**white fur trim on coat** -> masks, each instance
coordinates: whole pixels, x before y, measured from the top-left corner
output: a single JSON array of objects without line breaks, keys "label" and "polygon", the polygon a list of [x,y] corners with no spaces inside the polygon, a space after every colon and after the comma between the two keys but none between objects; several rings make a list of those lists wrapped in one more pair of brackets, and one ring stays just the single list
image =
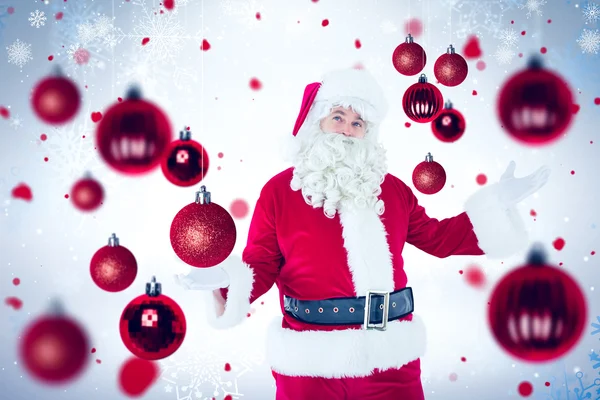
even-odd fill
[{"label": "white fur trim on coat", "polygon": [[478,191],[469,198],[465,204],[465,210],[472,224],[478,240],[478,245],[489,258],[503,258],[511,256],[525,249],[529,241],[523,220],[515,206],[508,207],[500,201],[497,183]]},{"label": "white fur trim on coat", "polygon": [[277,318],[270,326],[267,335],[266,355],[272,369],[278,373],[289,376],[306,376],[332,378],[368,376],[376,369],[398,368],[423,356],[426,348],[425,326],[419,316],[413,315],[413,321],[395,321],[388,323],[386,331],[358,329],[350,329],[334,331],[296,331],[282,327],[281,318]]},{"label": "white fur trim on coat", "polygon": [[216,329],[225,329],[230,328],[239,324],[245,320],[250,309],[250,297],[254,280],[254,274],[252,269],[237,256],[231,256],[222,263],[218,265],[225,270],[229,277],[229,283],[227,297],[224,306],[224,311],[222,315],[217,315],[217,311],[218,305],[212,291],[204,291],[203,293],[207,307],[208,321],[211,326]]}]

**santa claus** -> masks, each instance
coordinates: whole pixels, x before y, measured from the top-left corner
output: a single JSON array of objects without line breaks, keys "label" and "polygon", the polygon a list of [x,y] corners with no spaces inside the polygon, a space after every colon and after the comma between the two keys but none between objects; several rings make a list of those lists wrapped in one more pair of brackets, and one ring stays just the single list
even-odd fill
[{"label": "santa claus", "polygon": [[[378,142],[378,130],[387,108],[383,90],[368,72],[355,68],[326,73],[321,82],[308,84],[294,132],[293,166],[277,174],[264,185],[254,210],[246,245],[241,260],[233,255],[220,265],[229,275],[229,286],[207,293],[211,323],[216,328],[232,327],[244,321],[252,303],[277,284],[282,315],[267,330],[267,357],[276,380],[276,400],[335,399],[361,400],[390,399],[416,400],[424,398],[420,377],[420,357],[424,354],[426,345],[424,324],[415,312],[412,289],[408,287],[402,254],[406,243],[441,259],[453,255],[486,255],[490,257],[507,257],[524,249],[528,244],[527,234],[515,204],[540,189],[546,182],[550,171],[545,167],[524,178],[514,178],[515,163],[511,163],[499,182],[481,189],[467,200],[464,213],[442,220],[429,217],[409,187],[387,171],[386,152]],[[203,287],[200,276],[193,272],[178,277],[180,284],[189,289]]]}]

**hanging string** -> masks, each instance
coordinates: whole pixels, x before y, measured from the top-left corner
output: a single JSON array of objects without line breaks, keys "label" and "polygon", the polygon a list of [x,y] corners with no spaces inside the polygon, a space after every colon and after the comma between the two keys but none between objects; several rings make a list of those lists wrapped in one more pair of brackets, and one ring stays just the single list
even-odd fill
[{"label": "hanging string", "polygon": [[[204,133],[203,127],[204,117],[204,57],[205,49],[202,49],[201,54],[201,111],[200,132]],[[201,0],[201,47],[204,43],[204,0]],[[205,177],[204,158],[204,150],[201,153],[201,160],[200,164],[201,168],[202,180],[203,182]]]}]

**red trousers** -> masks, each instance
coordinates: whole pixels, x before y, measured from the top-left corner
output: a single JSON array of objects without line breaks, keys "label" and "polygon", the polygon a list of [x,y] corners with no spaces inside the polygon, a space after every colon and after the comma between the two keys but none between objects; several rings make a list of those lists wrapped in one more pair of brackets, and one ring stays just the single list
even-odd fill
[{"label": "red trousers", "polygon": [[399,369],[390,369],[382,371],[377,370],[370,376],[354,378],[329,378],[286,376],[273,372],[276,382],[276,400],[314,400],[318,399],[337,400],[425,400],[420,377],[420,360],[418,359],[405,365]]}]

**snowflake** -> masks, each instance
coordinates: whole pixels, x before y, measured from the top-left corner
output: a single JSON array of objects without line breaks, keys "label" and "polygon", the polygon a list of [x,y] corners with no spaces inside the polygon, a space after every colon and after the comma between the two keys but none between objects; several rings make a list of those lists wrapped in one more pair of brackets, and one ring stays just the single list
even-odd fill
[{"label": "snowflake", "polygon": [[77,38],[82,44],[86,45],[90,43],[95,40],[97,36],[97,32],[94,25],[89,23],[85,23],[77,26]]},{"label": "snowflake", "polygon": [[513,4],[510,0],[491,0],[487,1],[473,0],[459,0],[454,3],[452,7],[451,11],[458,15],[453,18],[452,32],[457,38],[462,39],[469,35],[474,34],[481,38],[490,33],[494,37],[498,37],[499,32],[504,25],[503,20],[503,15],[512,8]]},{"label": "snowflake", "polygon": [[10,125],[13,129],[18,130],[21,126],[22,128],[23,121],[24,120],[20,119],[18,113],[10,118]]},{"label": "snowflake", "polygon": [[499,46],[494,54],[494,58],[498,61],[498,63],[503,65],[505,64],[509,64],[512,60],[513,58],[516,54],[510,47],[505,45],[500,45],[502,46]]},{"label": "snowflake", "polygon": [[542,16],[542,12],[541,7],[547,3],[547,1],[545,0],[526,0],[524,4],[520,4],[519,7],[521,9],[525,9],[527,10],[527,14],[526,15],[528,19],[532,16],[532,13],[536,13],[538,16]]},{"label": "snowflake", "polygon": [[394,23],[388,20],[384,20],[380,25],[380,27],[383,33],[386,34],[391,34],[397,32],[398,29]]},{"label": "snowflake", "polygon": [[[591,326],[596,330],[594,330],[590,333],[592,336],[595,335],[600,334],[600,316],[597,316],[597,319],[598,323],[592,323]],[[600,336],[599,339],[600,341]]]},{"label": "snowflake", "polygon": [[35,10],[35,12],[31,12],[30,14],[30,18],[28,19],[30,22],[32,27],[40,28],[40,27],[45,25],[45,22],[47,19],[44,12],[40,12],[39,10]]},{"label": "snowflake", "polygon": [[8,54],[8,62],[16,65],[21,68],[33,59],[31,49],[31,44],[28,44],[17,39],[12,45],[6,47]]},{"label": "snowflake", "polygon": [[600,8],[597,4],[593,3],[589,3],[584,7],[582,11],[587,24],[589,23],[593,23],[597,22],[600,18]]},{"label": "snowflake", "polygon": [[576,41],[579,45],[581,49],[582,53],[586,54],[589,53],[597,54],[600,49],[600,33],[599,29],[593,30],[584,29],[580,37]]},{"label": "snowflake", "polygon": [[518,43],[519,35],[514,29],[510,28],[506,29],[503,29],[499,34],[499,38],[503,45],[508,46],[513,46],[517,44]]},{"label": "snowflake", "polygon": [[259,3],[255,0],[220,0],[220,4],[224,14],[235,17],[244,25],[248,28],[253,28],[259,26],[260,22],[256,19],[256,13],[264,10],[264,5]]},{"label": "snowflake", "polygon": [[78,27],[83,24],[87,23],[98,15],[101,10],[101,3],[105,3],[98,1],[93,2],[85,1],[68,2],[68,6],[64,6],[58,2],[52,4],[53,13],[60,12],[64,14],[62,19],[59,24],[56,25],[57,29],[56,31],[59,35],[61,41],[73,42],[78,41]]}]

